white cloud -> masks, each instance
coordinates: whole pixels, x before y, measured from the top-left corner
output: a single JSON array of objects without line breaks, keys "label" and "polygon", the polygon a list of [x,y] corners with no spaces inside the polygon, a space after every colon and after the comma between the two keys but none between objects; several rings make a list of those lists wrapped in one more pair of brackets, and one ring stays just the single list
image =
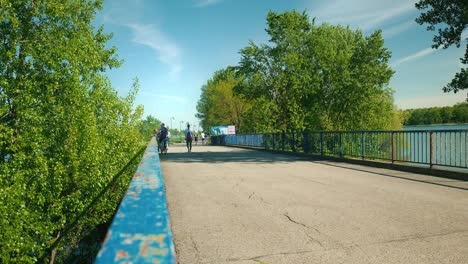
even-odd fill
[{"label": "white cloud", "polygon": [[139,44],[147,46],[157,52],[158,56],[158,60],[164,63],[170,67],[170,75],[174,77],[178,75],[182,71],[181,58],[181,52],[177,45],[173,42],[154,25],[147,25],[132,23],[125,25],[132,29],[134,35],[132,41]]},{"label": "white cloud", "polygon": [[[131,29],[133,34],[132,42],[149,47],[155,51],[157,55],[157,60],[169,66],[169,73],[170,77],[177,77],[182,70],[181,55],[181,51],[177,44],[173,41],[154,24],[145,24],[141,22],[148,4],[145,0],[114,0],[107,2],[105,8],[107,11],[102,15],[103,22],[110,24],[127,27]],[[155,16],[160,18],[162,16]]]},{"label": "white cloud", "polygon": [[412,27],[417,25],[417,24],[414,20],[410,20],[408,21],[394,25],[385,29],[383,29],[383,36],[385,39],[389,39],[400,34],[401,33],[411,28]]},{"label": "white cloud", "polygon": [[114,0],[110,1],[105,1],[104,6],[104,11],[103,18],[105,23],[120,24],[125,23],[125,21],[138,21],[144,11],[144,0]]},{"label": "white cloud", "polygon": [[434,107],[451,106],[457,103],[460,103],[465,101],[468,95],[462,91],[456,94],[452,93],[443,93],[440,90],[441,94],[440,95],[430,96],[422,96],[418,95],[415,97],[411,98],[399,99],[401,100],[395,99],[396,105],[401,109],[406,109],[423,108]]},{"label": "white cloud", "polygon": [[433,53],[437,51],[436,49],[429,48],[425,48],[425,49],[400,59],[390,65],[393,67],[395,67],[403,63],[421,58]]},{"label": "white cloud", "polygon": [[178,102],[179,103],[185,103],[188,101],[187,98],[179,96],[167,95],[156,93],[152,93],[143,91],[139,93],[142,95],[150,96],[165,100]]},{"label": "white cloud", "polygon": [[195,5],[197,7],[202,7],[210,5],[213,5],[218,3],[222,1],[223,0],[200,0],[202,1],[198,1]]},{"label": "white cloud", "polygon": [[309,12],[312,17],[317,17],[317,21],[321,22],[325,22],[333,24],[338,24],[349,25],[353,27],[358,27],[365,31],[378,28],[389,21],[416,10],[414,5],[417,0],[396,0],[392,1],[384,0],[357,0],[353,1],[345,0],[336,0],[334,1],[327,1],[325,5],[317,9]]}]

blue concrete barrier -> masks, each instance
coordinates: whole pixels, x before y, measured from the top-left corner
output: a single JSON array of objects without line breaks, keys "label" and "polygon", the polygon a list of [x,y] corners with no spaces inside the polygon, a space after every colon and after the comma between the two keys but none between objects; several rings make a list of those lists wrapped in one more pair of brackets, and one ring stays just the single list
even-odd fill
[{"label": "blue concrete barrier", "polygon": [[166,199],[165,189],[164,187],[156,141],[153,137],[147,148],[136,172],[114,218],[102,247],[96,259],[95,263],[99,264],[104,263],[176,263],[176,259]]}]

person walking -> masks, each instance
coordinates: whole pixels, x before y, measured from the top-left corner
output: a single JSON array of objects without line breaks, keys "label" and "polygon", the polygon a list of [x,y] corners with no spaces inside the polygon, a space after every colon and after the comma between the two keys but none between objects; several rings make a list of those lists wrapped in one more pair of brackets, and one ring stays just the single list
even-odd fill
[{"label": "person walking", "polygon": [[190,154],[192,147],[192,142],[193,134],[191,130],[190,129],[190,124],[187,124],[187,129],[185,131],[185,138],[188,151]]},{"label": "person walking", "polygon": [[204,145],[205,135],[205,134],[202,130],[201,135],[202,145]]}]

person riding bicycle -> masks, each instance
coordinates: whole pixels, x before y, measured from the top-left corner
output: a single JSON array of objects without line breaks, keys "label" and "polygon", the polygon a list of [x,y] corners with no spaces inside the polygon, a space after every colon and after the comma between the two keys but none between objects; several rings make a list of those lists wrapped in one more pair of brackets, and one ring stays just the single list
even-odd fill
[{"label": "person riding bicycle", "polygon": [[[168,136],[168,132],[167,128],[166,128],[164,123],[161,123],[161,127],[159,132],[158,141],[158,142],[161,147],[163,142],[167,140]],[[167,146],[166,144],[166,148],[167,150]]]}]

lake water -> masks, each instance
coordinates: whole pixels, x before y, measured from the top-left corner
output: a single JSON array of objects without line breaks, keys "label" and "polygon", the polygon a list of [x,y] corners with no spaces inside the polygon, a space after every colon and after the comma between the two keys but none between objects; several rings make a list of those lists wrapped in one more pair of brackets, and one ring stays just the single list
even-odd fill
[{"label": "lake water", "polygon": [[[468,124],[446,124],[442,125],[428,125],[406,126],[402,130],[409,131],[430,130],[434,130],[433,135],[433,162],[437,164],[454,165],[454,167],[468,167]],[[412,134],[413,138],[416,137],[419,144],[428,148],[430,139],[427,133],[416,133],[416,135]],[[426,151],[422,160],[426,163],[429,159],[429,152]],[[414,151],[407,151],[408,154],[413,161],[416,157],[412,157],[416,154]],[[461,169],[464,171],[468,171],[467,169]],[[410,138],[410,135],[406,136]],[[460,171],[460,168],[456,169]]]}]

